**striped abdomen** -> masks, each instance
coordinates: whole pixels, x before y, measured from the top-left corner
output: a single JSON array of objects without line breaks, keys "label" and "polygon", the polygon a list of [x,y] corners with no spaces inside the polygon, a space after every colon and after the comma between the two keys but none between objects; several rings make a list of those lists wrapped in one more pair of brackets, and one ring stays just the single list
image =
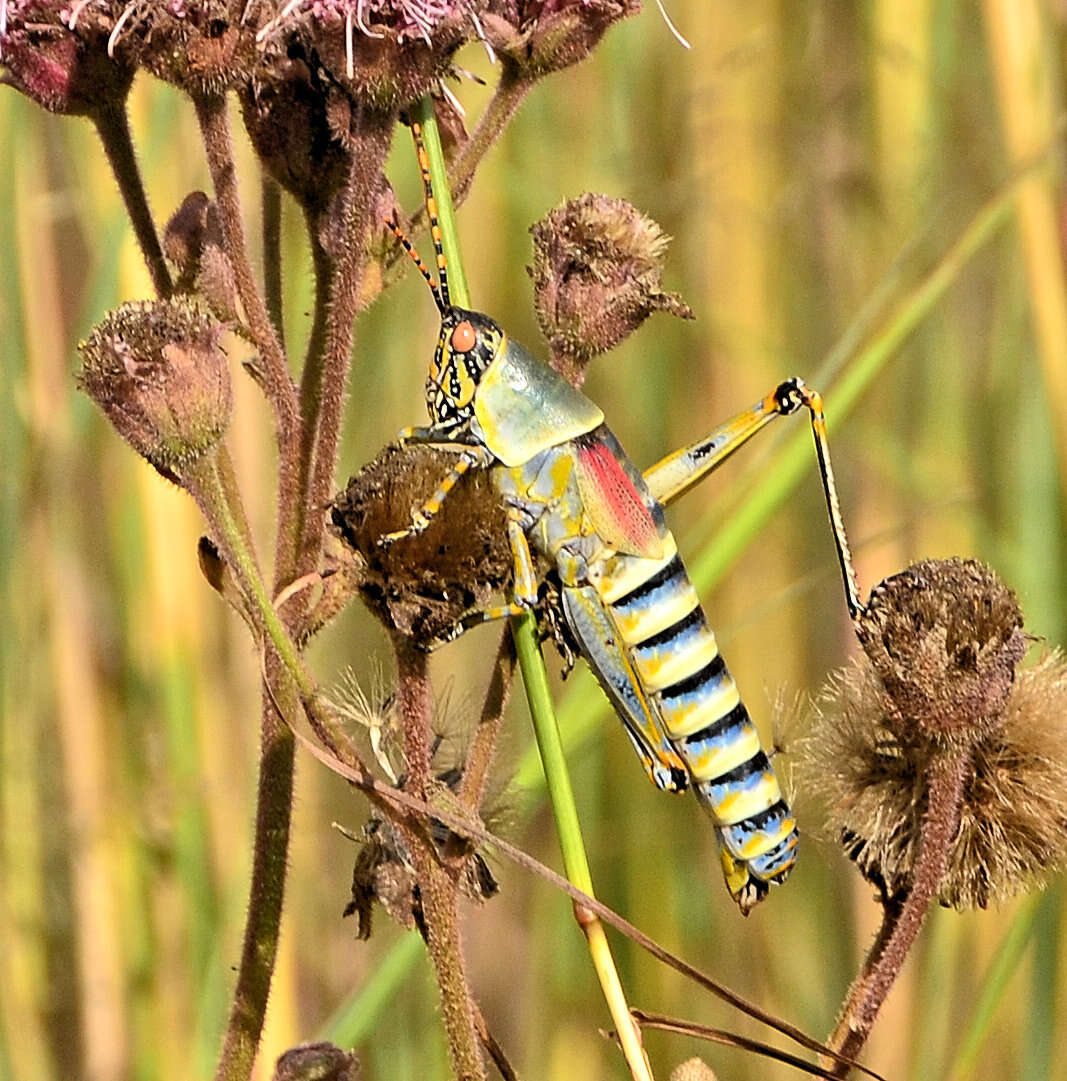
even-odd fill
[{"label": "striped abdomen", "polygon": [[745,913],[762,898],[770,884],[783,881],[791,870],[798,840],[793,816],[784,800],[772,768],[760,744],[758,734],[719,651],[690,580],[668,533],[663,558],[657,560],[615,554],[590,567],[589,578],[609,615],[663,731],[684,761],[694,789],[716,825],[728,888]]}]

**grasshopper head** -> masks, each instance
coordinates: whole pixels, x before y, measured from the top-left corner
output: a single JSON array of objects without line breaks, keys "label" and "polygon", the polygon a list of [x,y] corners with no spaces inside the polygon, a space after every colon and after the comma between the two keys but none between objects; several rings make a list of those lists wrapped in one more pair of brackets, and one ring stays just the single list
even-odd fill
[{"label": "grasshopper head", "polygon": [[497,323],[484,314],[456,307],[450,306],[443,310],[439,337],[426,384],[426,397],[429,413],[435,426],[459,426],[473,417],[475,394],[480,380],[499,352],[505,340],[504,333]]}]

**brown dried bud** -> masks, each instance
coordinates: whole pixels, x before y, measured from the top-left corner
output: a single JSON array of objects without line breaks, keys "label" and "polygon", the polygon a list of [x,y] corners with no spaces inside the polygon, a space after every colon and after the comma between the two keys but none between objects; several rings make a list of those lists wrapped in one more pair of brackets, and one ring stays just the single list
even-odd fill
[{"label": "brown dried bud", "polygon": [[259,157],[276,181],[315,217],[326,214],[347,180],[351,164],[351,104],[346,94],[324,70],[314,54],[302,56],[300,47],[294,43],[290,51],[279,51],[272,43],[249,85],[240,92],[244,123]]},{"label": "brown dried bud", "polygon": [[360,1064],[356,1052],[347,1052],[327,1042],[320,1042],[296,1046],[286,1051],[277,1060],[271,1081],[356,1081],[360,1076]]},{"label": "brown dried bud", "polygon": [[176,286],[178,292],[196,292],[202,297],[216,318],[224,322],[245,323],[232,264],[226,252],[216,203],[201,191],[194,191],[187,196],[169,221],[164,232],[163,249],[166,256],[177,268],[180,276]]},{"label": "brown dried bud", "polygon": [[471,609],[481,608],[511,580],[512,564],[504,513],[485,470],[472,471],[461,479],[423,533],[383,546],[378,543],[385,534],[409,527],[413,513],[431,497],[456,460],[453,453],[413,444],[402,449],[392,445],[354,476],[332,507],[332,520],[342,540],[365,559],[360,590],[362,598],[387,626],[426,645],[443,636]]},{"label": "brown dried bud", "polygon": [[623,200],[587,193],[558,207],[530,229],[534,239],[534,262],[529,271],[534,283],[535,306],[539,324],[551,348],[554,366],[579,386],[586,366],[594,356],[612,348],[636,329],[653,311],[665,311],[683,318],[693,318],[692,310],[675,294],[661,291],[664,258],[669,240],[657,224]]},{"label": "brown dried bud", "polygon": [[640,0],[491,0],[483,20],[487,39],[504,61],[506,74],[513,78],[537,78],[573,65],[584,59],[599,42],[608,28],[616,22],[641,10]]},{"label": "brown dried bud", "polygon": [[872,591],[868,604],[856,622],[857,635],[884,687],[887,698],[887,719],[901,740],[921,739],[943,747],[969,744],[1001,722],[1003,706],[1011,689],[1016,666],[1027,648],[1027,638],[1022,629],[1023,618],[1014,595],[989,568],[975,560],[925,560],[884,581]]},{"label": "brown dried bud", "polygon": [[108,41],[112,26],[109,16],[94,9],[82,11],[75,22],[64,6],[47,0],[6,0],[6,30],[0,39],[0,53],[5,71],[5,81],[51,112],[62,114],[91,116],[124,103],[132,83],[135,67],[123,53],[108,54]]},{"label": "brown dried bud", "polygon": [[[884,626],[877,662],[868,654],[834,676],[818,700],[811,733],[798,744],[798,789],[817,792],[826,805],[827,826],[867,879],[889,898],[901,897],[911,888],[920,854],[920,836],[929,803],[928,787],[935,764],[951,757],[959,762],[964,777],[957,819],[947,837],[946,864],[934,894],[944,906],[980,908],[1041,884],[1067,863],[1067,660],[1056,652],[1011,676],[1025,640],[1012,594],[987,568],[966,560],[919,563],[876,589],[865,622],[867,635]],[[939,690],[930,684],[936,671],[938,657],[944,683]],[[923,715],[909,724],[901,704]],[[882,670],[888,671],[896,693],[890,695]],[[908,663],[917,664],[926,675],[908,674]],[[983,691],[976,686],[980,671],[990,685]]]},{"label": "brown dried bud", "polygon": [[[354,865],[351,898],[342,915],[356,915],[358,938],[370,938],[374,904],[379,902],[402,927],[425,929],[413,863],[403,834],[386,819],[374,813],[357,836],[341,830],[362,845]],[[386,693],[379,677],[370,696],[350,677],[335,696],[336,714],[356,723],[356,743],[369,739],[371,754],[392,784],[404,789],[406,772],[403,756],[403,735],[394,695]],[[456,794],[463,776],[462,756],[467,749],[448,732],[456,727],[445,702],[436,702],[432,727],[439,737],[435,744],[432,782],[427,796],[434,806],[466,820],[474,813]],[[436,817],[429,822],[429,836],[443,865],[453,870],[464,896],[483,903],[498,892],[497,882],[471,839],[455,832]],[[499,817],[502,811],[494,807],[490,816]]]},{"label": "brown dried bud", "polygon": [[164,476],[181,484],[182,469],[201,457],[220,441],[228,426],[232,410],[232,390],[228,359],[219,342],[225,327],[202,310],[182,299],[164,301],[127,303],[109,314],[79,346],[83,361],[79,382],[123,437]]}]

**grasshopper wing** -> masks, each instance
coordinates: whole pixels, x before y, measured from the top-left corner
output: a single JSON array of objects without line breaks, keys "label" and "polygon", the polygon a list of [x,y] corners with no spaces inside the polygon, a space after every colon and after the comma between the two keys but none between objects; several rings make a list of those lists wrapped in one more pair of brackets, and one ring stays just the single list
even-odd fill
[{"label": "grasshopper wing", "polygon": [[632,466],[612,433],[602,425],[594,432],[576,441],[577,457],[576,475],[583,507],[598,536],[610,547],[621,553],[651,559],[661,559],[664,553],[663,540],[665,532],[661,511],[647,490],[641,477]]}]

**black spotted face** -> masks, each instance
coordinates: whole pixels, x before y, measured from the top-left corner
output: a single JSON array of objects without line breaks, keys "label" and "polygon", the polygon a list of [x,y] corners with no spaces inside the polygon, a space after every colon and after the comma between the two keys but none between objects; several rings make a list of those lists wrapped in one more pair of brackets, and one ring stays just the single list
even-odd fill
[{"label": "black spotted face", "polygon": [[438,342],[426,384],[426,399],[431,418],[435,425],[457,426],[473,417],[473,402],[479,381],[496,356],[504,339],[503,331],[493,320],[483,314],[451,306],[443,314]]}]

